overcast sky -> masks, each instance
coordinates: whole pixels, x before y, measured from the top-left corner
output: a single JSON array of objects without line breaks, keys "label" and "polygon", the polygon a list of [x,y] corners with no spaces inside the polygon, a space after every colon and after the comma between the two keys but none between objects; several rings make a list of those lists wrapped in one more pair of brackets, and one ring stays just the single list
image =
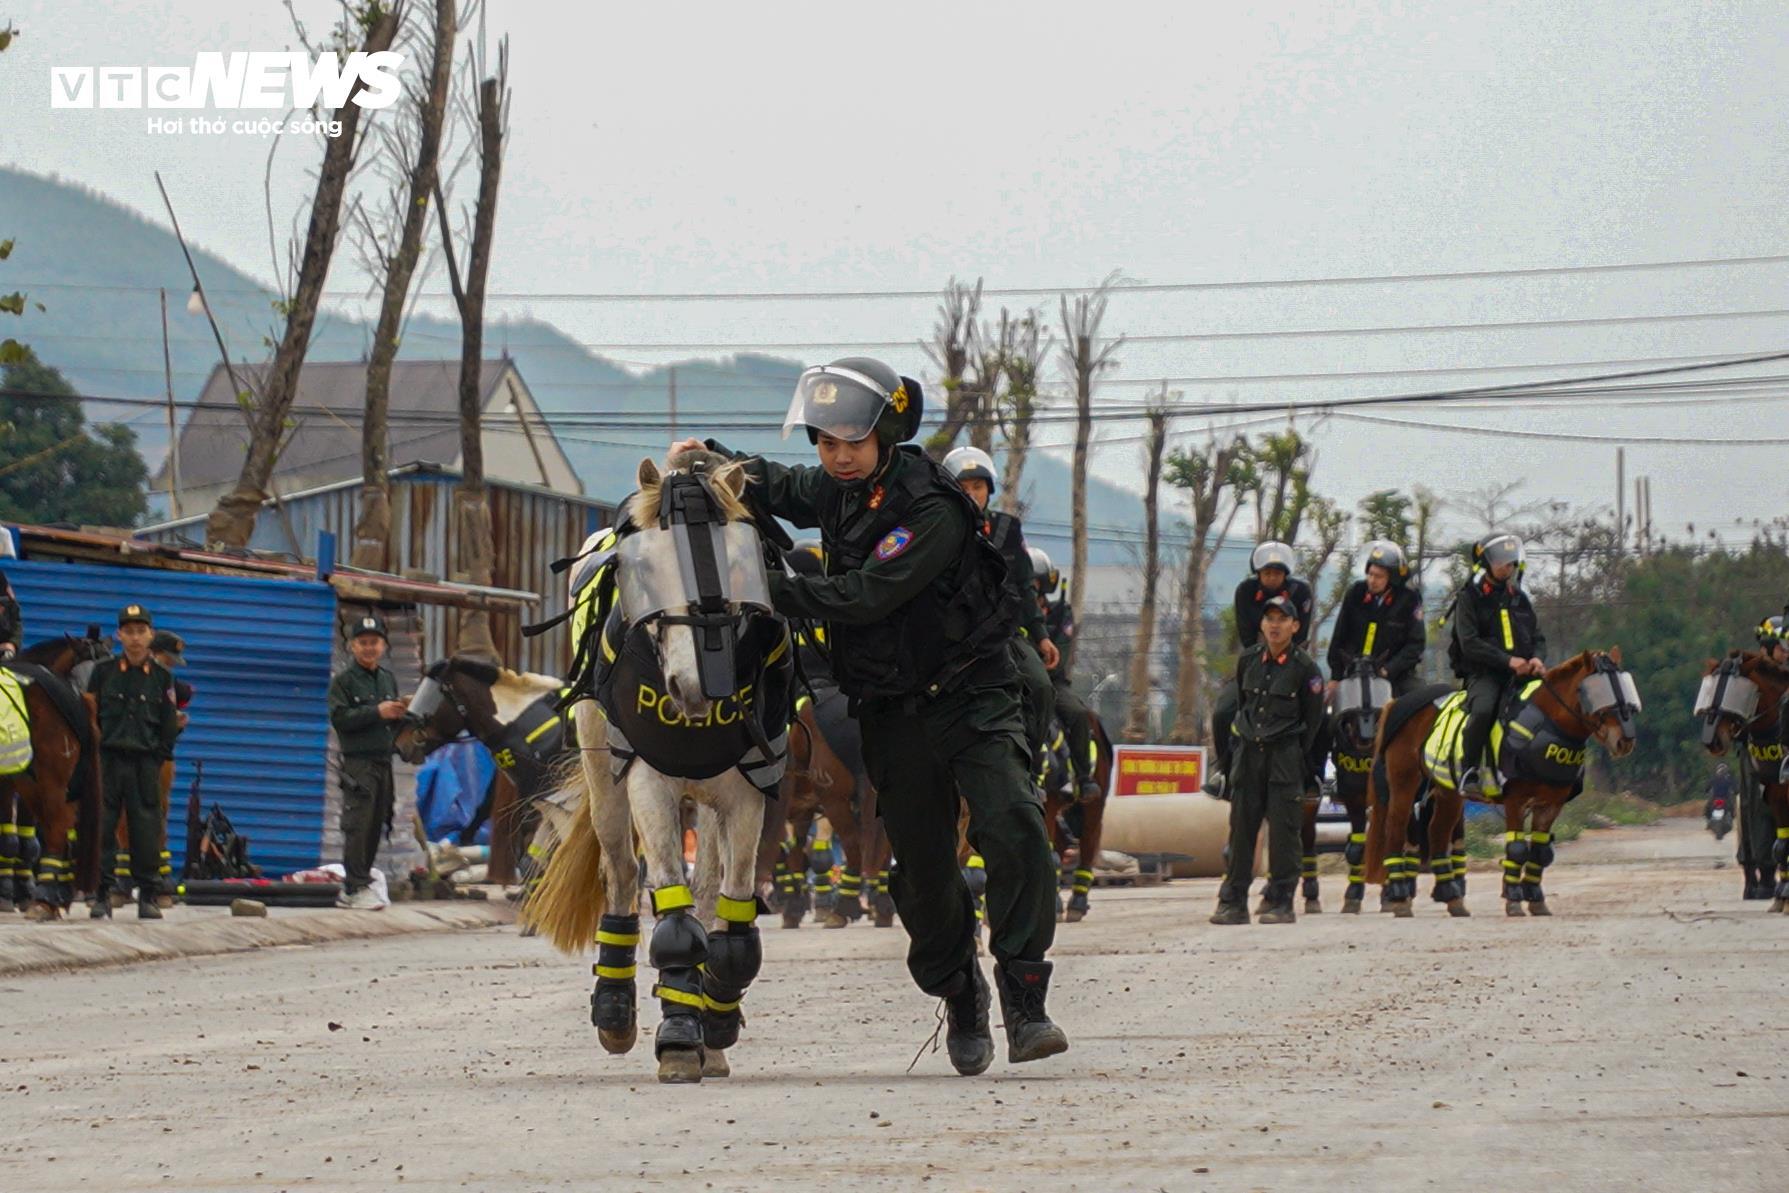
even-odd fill
[{"label": "overcast sky", "polygon": [[[1114,270],[1146,283],[1324,278],[1738,257],[1788,253],[1789,8],[1779,3],[1221,4],[973,4],[567,5],[491,0],[489,31],[511,36],[514,104],[492,288],[512,294],[933,288],[953,274],[1004,287],[1086,285]],[[50,111],[50,65],[183,64],[198,50],[275,49],[294,44],[287,12],[274,0],[13,3],[0,10],[24,31],[0,67],[0,161],[77,180],[159,218],[151,169],[163,169],[189,235],[262,278],[274,277],[260,192],[268,142],[253,136],[153,138],[141,112]],[[1779,513],[1783,447],[1754,441],[1789,434],[1775,387],[1746,392],[1744,402],[1548,409],[1378,410],[1374,416],[1471,425],[1479,435],[1332,419],[1317,429],[1320,487],[1351,502],[1373,488],[1416,482],[1456,494],[1495,479],[1526,477],[1528,496],[1612,503],[1614,443],[1517,438],[1512,430],[1630,438],[1629,471],[1653,475],[1655,520],[1669,531]],[[1789,263],[1555,276],[1119,294],[1107,319],[1110,332],[1148,336],[1571,319],[1783,308]],[[1103,402],[1135,401],[1145,379],[1582,362],[1778,350],[1789,317],[1338,336],[1142,341],[1124,345]],[[640,344],[909,341],[930,327],[931,301],[624,303],[512,298],[495,310],[545,318],[621,360],[652,363],[700,354]],[[1586,366],[1512,372],[1178,383],[1188,402],[1306,400],[1608,371]],[[274,159],[274,201],[283,219],[307,191],[317,146],[293,139]],[[1137,424],[1114,419],[1101,429],[1100,471],[1134,481]],[[1734,446],[1641,445],[1656,436],[1731,439]],[[296,8],[321,31],[336,5],[300,0]],[[910,372],[926,362],[910,347],[882,352]],[[339,268],[330,289],[355,290],[365,281]]]}]

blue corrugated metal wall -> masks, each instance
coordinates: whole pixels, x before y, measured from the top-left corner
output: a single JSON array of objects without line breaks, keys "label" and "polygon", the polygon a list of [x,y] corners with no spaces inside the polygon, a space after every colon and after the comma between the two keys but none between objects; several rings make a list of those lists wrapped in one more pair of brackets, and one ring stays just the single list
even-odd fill
[{"label": "blue corrugated metal wall", "polygon": [[107,636],[114,632],[119,608],[133,600],[149,607],[158,627],[182,635],[187,665],[178,674],[195,687],[189,725],[177,744],[169,839],[177,874],[184,858],[184,811],[197,759],[205,761],[201,800],[221,805],[251,844],[251,857],[266,873],[278,875],[317,864],[321,849],[328,726],[326,704],[334,629],[335,593],[324,583],[209,575],[131,566],[8,560],[2,565],[20,600],[28,643],[83,631],[96,622]]}]

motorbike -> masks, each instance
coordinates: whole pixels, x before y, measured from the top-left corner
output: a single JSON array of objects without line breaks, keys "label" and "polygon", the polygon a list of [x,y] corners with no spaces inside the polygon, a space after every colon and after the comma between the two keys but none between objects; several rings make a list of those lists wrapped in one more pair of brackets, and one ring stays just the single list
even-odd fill
[{"label": "motorbike", "polygon": [[1706,826],[1718,842],[1731,830],[1733,823],[1733,811],[1726,799],[1718,796],[1713,798],[1706,812]]}]

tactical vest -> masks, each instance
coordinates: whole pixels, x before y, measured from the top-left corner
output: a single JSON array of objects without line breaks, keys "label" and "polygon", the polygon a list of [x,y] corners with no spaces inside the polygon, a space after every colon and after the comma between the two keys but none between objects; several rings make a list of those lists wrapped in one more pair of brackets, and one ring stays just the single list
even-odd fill
[{"label": "tactical vest", "polygon": [[1020,521],[1008,513],[990,510],[983,515],[988,531],[988,540],[1000,554],[1007,568],[1007,579],[1004,589],[1008,599],[1012,602],[1014,618],[1022,624],[1024,619],[1018,615],[1022,600],[1033,599],[1031,594],[1019,591],[1017,578],[1019,574],[1018,558],[1027,552]]},{"label": "tactical vest", "polygon": [[577,745],[571,722],[558,706],[571,692],[567,687],[558,693],[543,695],[526,707],[516,719],[503,727],[499,736],[484,742],[498,767],[508,772],[521,798],[527,800],[542,792],[552,775],[553,763]]},{"label": "tactical vest", "polygon": [[901,463],[882,491],[882,498],[845,515],[845,489],[831,485],[818,514],[828,546],[827,575],[836,576],[864,567],[881,540],[904,523],[915,502],[930,496],[955,503],[964,515],[965,532],[956,565],[946,568],[912,599],[878,623],[867,625],[829,624],[828,629],[833,670],[843,691],[854,699],[935,696],[951,688],[977,660],[999,654],[1014,631],[1016,611],[1006,596],[1007,568],[999,552],[977,529],[983,513],[940,467],[915,446],[903,445]]},{"label": "tactical vest", "polygon": [[[1514,657],[1525,658],[1533,657],[1538,622],[1532,604],[1524,591],[1493,583],[1490,593],[1484,591],[1484,581],[1476,575],[1462,592],[1470,598],[1469,608],[1481,638],[1494,643]],[[1458,628],[1455,624],[1449,632],[1448,659],[1455,674],[1464,678],[1471,671],[1459,645]],[[1459,601],[1457,595],[1449,616],[1457,617]]]},{"label": "tactical vest", "polygon": [[1058,682],[1068,682],[1071,678],[1074,658],[1076,625],[1073,606],[1064,598],[1048,604],[1045,616],[1046,630],[1051,640],[1056,643],[1060,656],[1059,665],[1051,677]]},{"label": "tactical vest", "polygon": [[1519,779],[1569,788],[1579,781],[1588,755],[1588,739],[1574,738],[1556,726],[1532,697],[1540,683],[1532,682],[1523,688],[1526,701],[1508,724],[1497,754],[1499,768],[1506,780]]}]

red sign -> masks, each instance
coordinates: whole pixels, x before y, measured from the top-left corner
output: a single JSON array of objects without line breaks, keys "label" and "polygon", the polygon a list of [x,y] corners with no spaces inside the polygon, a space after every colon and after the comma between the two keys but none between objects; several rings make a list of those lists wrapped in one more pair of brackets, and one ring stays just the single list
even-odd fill
[{"label": "red sign", "polygon": [[1114,747],[1113,794],[1118,796],[1198,793],[1204,784],[1205,747],[1121,744]]}]

